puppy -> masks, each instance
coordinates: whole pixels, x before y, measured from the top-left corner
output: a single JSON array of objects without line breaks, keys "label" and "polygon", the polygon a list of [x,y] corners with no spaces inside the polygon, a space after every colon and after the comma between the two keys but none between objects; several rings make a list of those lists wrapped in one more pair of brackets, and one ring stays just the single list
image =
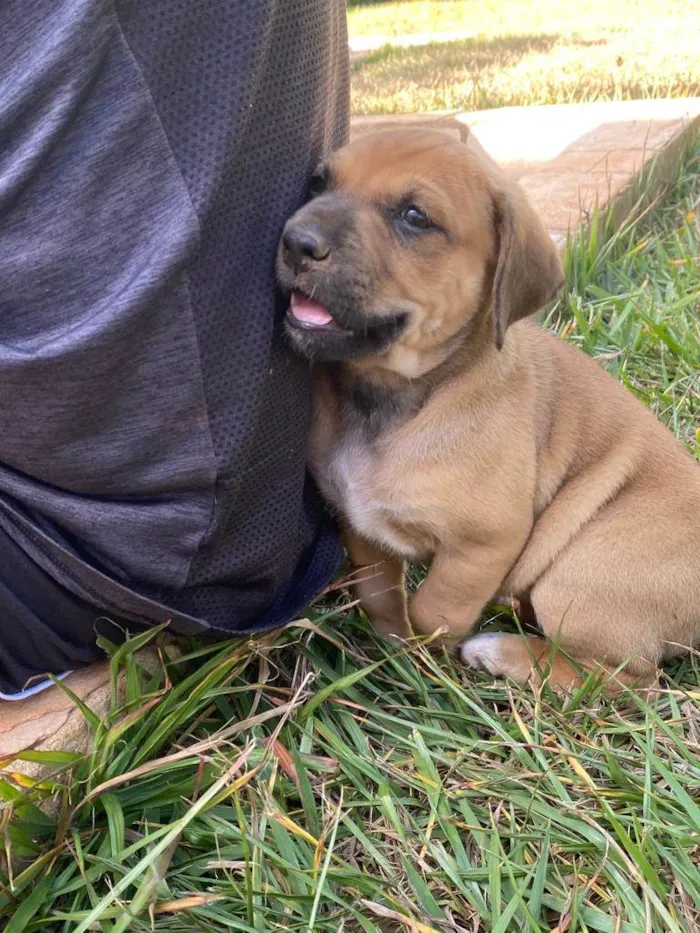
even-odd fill
[{"label": "puppy", "polygon": [[[377,631],[389,636],[438,633],[454,647],[469,635],[488,601],[512,596],[531,608],[544,638],[504,634],[477,634],[461,646],[466,663],[522,682],[546,672],[553,687],[569,688],[585,670],[604,670],[639,683],[652,680],[657,664],[700,641],[700,469],[670,432],[596,363],[526,319],[556,294],[563,280],[558,254],[520,188],[507,182],[493,163],[446,134],[422,130],[384,133],[359,139],[337,153],[313,175],[311,200],[286,224],[278,252],[278,277],[292,299],[284,324],[295,348],[315,363],[315,398],[309,464],[322,491],[342,519],[350,558],[360,570],[355,592]],[[427,579],[408,604],[403,583],[405,561],[430,561]]]}]

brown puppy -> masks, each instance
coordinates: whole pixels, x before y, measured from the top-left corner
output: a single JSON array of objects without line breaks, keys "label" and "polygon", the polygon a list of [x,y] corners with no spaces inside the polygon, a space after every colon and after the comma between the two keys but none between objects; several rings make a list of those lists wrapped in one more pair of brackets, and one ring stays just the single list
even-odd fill
[{"label": "brown puppy", "polygon": [[[453,645],[467,637],[489,599],[511,595],[531,605],[545,639],[506,634],[476,635],[461,647],[466,663],[525,681],[552,655],[550,683],[565,687],[576,681],[576,666],[613,670],[628,661],[626,677],[650,681],[658,662],[700,641],[700,468],[648,410],[589,358],[523,318],[539,310],[563,282],[560,262],[546,231],[519,189],[507,182],[491,162],[444,134],[420,130],[379,134],[350,144],[319,169],[312,183],[313,199],[288,222],[280,244],[278,278],[293,297],[285,325],[296,348],[316,363],[317,384],[310,461],[321,489],[343,518],[351,560],[364,569],[356,591],[376,629],[387,636],[445,631]],[[404,560],[431,560],[430,573],[408,607],[403,584]]]}]

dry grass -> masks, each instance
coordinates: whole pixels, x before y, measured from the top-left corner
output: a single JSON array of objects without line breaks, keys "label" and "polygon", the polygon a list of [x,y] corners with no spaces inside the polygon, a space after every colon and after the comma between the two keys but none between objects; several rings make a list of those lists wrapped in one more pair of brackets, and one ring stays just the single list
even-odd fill
[{"label": "dry grass", "polygon": [[672,0],[664,4],[649,0],[586,0],[574,6],[547,0],[405,0],[399,3],[382,3],[353,7],[349,12],[351,37],[371,37],[442,32],[472,33],[472,39],[406,48],[388,45],[354,62],[353,109],[356,114],[462,109],[471,110],[514,105],[561,103],[613,99],[694,96],[700,94],[700,3],[696,0]]}]

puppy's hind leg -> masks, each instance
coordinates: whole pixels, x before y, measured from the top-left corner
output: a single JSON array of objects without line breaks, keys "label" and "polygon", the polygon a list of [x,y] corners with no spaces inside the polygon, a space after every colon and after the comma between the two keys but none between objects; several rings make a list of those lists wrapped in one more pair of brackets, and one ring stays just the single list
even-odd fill
[{"label": "puppy's hind leg", "polygon": [[594,673],[601,675],[605,681],[607,694],[616,694],[626,686],[645,686],[653,680],[654,668],[652,664],[643,669],[638,666],[635,673],[617,669],[588,657],[570,658],[549,639],[510,633],[481,633],[464,642],[460,648],[463,661],[470,667],[485,671],[495,677],[505,677],[517,682],[539,686],[545,681],[556,691],[569,691],[580,685],[587,674]]}]

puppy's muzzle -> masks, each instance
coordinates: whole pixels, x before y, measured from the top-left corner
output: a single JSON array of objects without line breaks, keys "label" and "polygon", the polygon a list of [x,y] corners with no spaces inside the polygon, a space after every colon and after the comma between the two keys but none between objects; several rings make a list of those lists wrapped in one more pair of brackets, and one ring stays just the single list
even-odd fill
[{"label": "puppy's muzzle", "polygon": [[382,306],[377,312],[375,292],[377,280],[374,258],[368,244],[356,233],[357,205],[346,196],[333,192],[319,196],[299,210],[286,224],[280,240],[277,261],[277,274],[280,287],[291,296],[285,322],[285,329],[294,347],[303,355],[315,360],[334,361],[380,352],[401,335],[409,319],[404,307]]}]

